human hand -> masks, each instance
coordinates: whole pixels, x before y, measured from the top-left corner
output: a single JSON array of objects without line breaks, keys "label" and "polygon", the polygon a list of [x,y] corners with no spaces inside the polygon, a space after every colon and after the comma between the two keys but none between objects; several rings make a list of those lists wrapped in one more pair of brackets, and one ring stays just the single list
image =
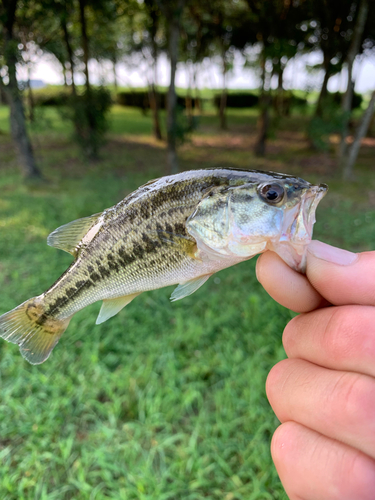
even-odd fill
[{"label": "human hand", "polygon": [[283,343],[288,358],[273,367],[267,379],[266,390],[271,405],[281,423],[272,438],[271,451],[275,465],[290,500],[375,500],[375,252],[353,254],[313,240],[309,246],[306,277],[297,273],[287,266],[275,253],[267,252],[257,260],[257,277],[269,294],[281,304],[301,314],[290,321],[284,330]]}]

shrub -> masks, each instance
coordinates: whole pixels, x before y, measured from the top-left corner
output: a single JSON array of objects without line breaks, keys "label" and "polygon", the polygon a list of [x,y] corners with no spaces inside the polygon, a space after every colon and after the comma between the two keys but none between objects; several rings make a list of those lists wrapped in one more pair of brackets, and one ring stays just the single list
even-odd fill
[{"label": "shrub", "polygon": [[[149,93],[146,91],[140,91],[123,91],[118,93],[116,100],[119,105],[133,107],[137,107],[145,111],[150,109]],[[167,105],[167,92],[158,92],[156,93],[159,105],[159,109],[166,109]],[[184,109],[186,108],[186,99],[183,97],[177,95],[177,106]],[[196,105],[196,99],[192,99],[192,107],[194,108]]]},{"label": "shrub", "polygon": [[[232,108],[247,108],[257,106],[259,102],[259,97],[253,94],[249,93],[229,93],[227,96],[226,106]],[[214,96],[214,103],[216,108],[220,110],[221,94]]]},{"label": "shrub", "polygon": [[[341,106],[342,98],[343,94],[340,92],[336,92],[334,93],[329,93],[328,95],[328,99],[331,98],[333,103],[338,107]],[[363,98],[361,94],[353,93],[352,102],[352,110],[355,109],[360,108],[363,100]]]},{"label": "shrub", "polygon": [[96,88],[92,87],[88,93],[86,89],[82,94],[75,96],[70,96],[66,103],[68,106],[67,111],[68,117],[73,122],[75,131],[74,138],[82,149],[86,157],[93,159],[97,159],[99,148],[104,142],[104,137],[108,127],[108,122],[107,115],[111,105],[111,97],[109,92],[102,87]]},{"label": "shrub", "polygon": [[65,105],[71,94],[71,89],[64,89],[58,88],[48,87],[44,89],[33,90],[33,98],[35,106],[58,106]]},{"label": "shrub", "polygon": [[293,108],[299,107],[303,107],[307,106],[307,99],[297,96],[292,92],[288,90],[281,92],[275,91],[272,96],[272,106],[279,116],[289,116]]}]

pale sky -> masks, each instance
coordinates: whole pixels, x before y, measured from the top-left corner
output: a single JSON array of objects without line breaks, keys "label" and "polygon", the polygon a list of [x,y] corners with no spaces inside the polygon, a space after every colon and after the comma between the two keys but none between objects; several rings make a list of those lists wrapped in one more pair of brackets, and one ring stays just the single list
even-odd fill
[{"label": "pale sky", "polygon": [[[322,72],[310,74],[305,70],[306,63],[313,65],[321,61],[321,53],[315,52],[289,61],[284,74],[284,86],[287,90],[291,88],[306,90],[319,89],[323,76]],[[234,61],[233,70],[228,74],[227,83],[229,88],[253,89],[258,87],[258,81],[254,70],[244,69],[242,56],[237,52]],[[56,84],[63,84],[61,66],[50,56],[44,55],[32,66],[31,79],[42,79],[45,83]],[[356,79],[356,91],[360,93],[366,93],[375,89],[375,58],[368,57],[354,63],[354,75]],[[139,63],[133,66],[120,63],[117,66],[118,81],[120,86],[142,87],[147,85],[147,63]],[[219,64],[207,59],[201,66],[197,78],[199,87],[221,88],[222,80]],[[96,61],[90,61],[90,72],[93,83],[109,83],[113,82],[112,66],[106,63],[99,66]],[[158,70],[158,84],[165,86],[169,85],[169,64],[166,56],[159,57]],[[346,86],[346,71],[331,78],[329,84],[329,91],[344,90]],[[188,73],[184,64],[179,63],[176,75],[176,84],[180,87],[188,87]],[[18,71],[18,78],[24,81],[27,77],[25,68],[20,67]],[[82,73],[77,73],[76,77],[77,83],[83,83],[84,78]]]}]

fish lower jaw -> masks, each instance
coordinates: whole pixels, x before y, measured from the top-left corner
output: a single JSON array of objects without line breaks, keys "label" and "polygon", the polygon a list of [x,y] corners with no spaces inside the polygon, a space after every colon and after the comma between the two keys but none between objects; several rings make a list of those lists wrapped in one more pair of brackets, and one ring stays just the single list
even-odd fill
[{"label": "fish lower jaw", "polygon": [[277,241],[269,241],[267,245],[267,249],[275,253],[290,267],[300,273],[305,273],[306,263],[307,243],[301,244],[293,244],[292,240],[286,241],[279,240]]}]

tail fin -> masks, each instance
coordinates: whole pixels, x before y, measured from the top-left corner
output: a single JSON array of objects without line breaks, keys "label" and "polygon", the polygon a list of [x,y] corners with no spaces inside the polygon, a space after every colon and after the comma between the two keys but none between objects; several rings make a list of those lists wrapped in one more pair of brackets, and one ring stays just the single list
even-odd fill
[{"label": "tail fin", "polygon": [[45,314],[45,308],[42,296],[32,298],[0,317],[0,336],[7,341],[18,344],[22,355],[26,360],[32,364],[41,364],[49,357],[52,350],[58,342],[61,336],[69,324],[70,318],[59,320]]}]

